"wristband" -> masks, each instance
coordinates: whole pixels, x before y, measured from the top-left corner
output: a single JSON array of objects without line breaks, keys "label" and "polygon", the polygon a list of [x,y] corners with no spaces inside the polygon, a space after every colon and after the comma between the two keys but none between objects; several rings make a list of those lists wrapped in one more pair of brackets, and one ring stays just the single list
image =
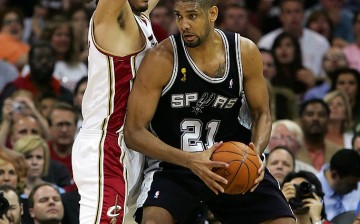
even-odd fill
[{"label": "wristband", "polygon": [[322,224],[324,223],[320,220],[318,221],[313,222],[313,224]]}]

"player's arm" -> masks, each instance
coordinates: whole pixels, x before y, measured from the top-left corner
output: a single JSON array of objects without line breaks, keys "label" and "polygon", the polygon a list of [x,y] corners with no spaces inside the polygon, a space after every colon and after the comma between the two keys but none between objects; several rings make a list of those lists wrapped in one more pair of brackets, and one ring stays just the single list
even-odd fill
[{"label": "player's arm", "polygon": [[247,101],[251,112],[252,118],[252,138],[251,140],[254,144],[257,151],[259,155],[263,153],[268,143],[271,131],[271,118],[269,106],[269,98],[266,84],[263,75],[263,64],[261,55],[258,49],[254,43],[248,39],[242,37],[241,41],[241,45],[242,53],[241,52],[243,70],[244,78],[244,90]]},{"label": "player's arm", "polygon": [[130,148],[153,158],[189,168],[197,175],[216,193],[220,191],[223,192],[223,189],[218,182],[226,183],[225,179],[210,170],[214,167],[227,167],[226,163],[212,161],[209,159],[213,150],[221,144],[218,144],[210,150],[206,150],[200,153],[191,153],[183,151],[166,144],[147,130],[154,115],[163,88],[168,82],[172,73],[173,67],[173,52],[171,44],[169,40],[165,40],[157,46],[149,51],[143,60],[137,74],[135,83],[129,97],[127,114],[125,124],[124,135],[126,144]]},{"label": "player's arm", "polygon": [[149,0],[148,4],[148,8],[144,13],[145,15],[149,17],[149,16],[151,12],[156,6],[158,4],[159,0]]}]

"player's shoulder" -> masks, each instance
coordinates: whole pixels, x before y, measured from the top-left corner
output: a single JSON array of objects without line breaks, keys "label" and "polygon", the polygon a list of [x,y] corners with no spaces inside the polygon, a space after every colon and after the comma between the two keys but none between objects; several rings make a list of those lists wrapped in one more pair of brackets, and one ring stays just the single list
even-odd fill
[{"label": "player's shoulder", "polygon": [[240,37],[240,45],[242,50],[246,50],[246,51],[250,50],[254,50],[258,49],[256,44],[251,40],[245,37],[241,36]]},{"label": "player's shoulder", "polygon": [[172,44],[169,38],[166,38],[154,47],[152,49],[151,48],[147,54],[153,56],[151,57],[168,58],[172,58],[173,56],[173,52],[174,52]]}]

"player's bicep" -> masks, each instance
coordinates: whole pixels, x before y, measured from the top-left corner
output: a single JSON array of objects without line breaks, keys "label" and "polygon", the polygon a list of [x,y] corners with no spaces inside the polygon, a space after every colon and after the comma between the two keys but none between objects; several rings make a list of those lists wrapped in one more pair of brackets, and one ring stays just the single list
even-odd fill
[{"label": "player's bicep", "polygon": [[249,40],[243,39],[242,42],[242,60],[244,79],[244,90],[247,100],[252,111],[253,112],[267,110],[269,107],[269,98],[266,84],[263,75],[263,64],[261,55],[255,44]]},{"label": "player's bicep", "polygon": [[128,103],[128,110],[127,119],[135,125],[136,124],[140,128],[145,126],[147,127],[153,116],[156,110],[157,105],[162,92],[163,87],[167,84],[170,78],[173,69],[173,65],[171,56],[158,49],[154,50],[150,50],[143,60],[136,75],[136,77],[132,91],[131,91]]}]

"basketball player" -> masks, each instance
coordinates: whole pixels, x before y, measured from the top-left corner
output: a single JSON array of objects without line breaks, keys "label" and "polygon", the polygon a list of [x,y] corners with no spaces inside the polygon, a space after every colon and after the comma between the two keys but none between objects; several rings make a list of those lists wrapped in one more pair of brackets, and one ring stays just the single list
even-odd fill
[{"label": "basketball player", "polygon": [[[80,207],[80,223],[84,224],[95,223],[124,223],[124,215],[128,212],[126,205],[130,203],[130,197],[140,175],[142,167],[142,158],[139,153],[128,151],[122,144],[122,128],[124,121],[128,97],[136,71],[146,51],[157,44],[156,38],[153,34],[148,15],[157,3],[157,0],[100,0],[90,22],[89,35],[89,63],[88,84],[83,98],[82,111],[84,120],[80,131],[74,143],[72,153],[72,160],[75,180],[81,196]],[[136,162],[133,166],[130,162]]]},{"label": "basketball player", "polygon": [[277,182],[265,168],[263,163],[259,170],[260,176],[254,183],[258,186],[245,194],[235,195],[224,194],[220,183],[226,183],[225,179],[211,171],[214,167],[226,167],[225,163],[208,160],[213,151],[221,145],[221,141],[242,141],[256,151],[260,158],[268,142],[271,129],[271,119],[266,85],[262,73],[262,62],[260,53],[254,43],[238,34],[221,32],[213,27],[218,14],[218,9],[215,5],[215,0],[175,0],[176,21],[180,34],[170,37],[148,52],[141,64],[135,84],[128,101],[128,110],[125,126],[125,141],[129,147],[157,160],[150,160],[138,201],[138,206],[144,209],[137,218],[138,222],[142,218],[142,223],[168,224],[173,223],[193,223],[193,215],[198,209],[200,202],[204,202],[221,223],[247,223],[256,224],[261,223],[294,224],[295,220],[287,202],[280,190]]}]

